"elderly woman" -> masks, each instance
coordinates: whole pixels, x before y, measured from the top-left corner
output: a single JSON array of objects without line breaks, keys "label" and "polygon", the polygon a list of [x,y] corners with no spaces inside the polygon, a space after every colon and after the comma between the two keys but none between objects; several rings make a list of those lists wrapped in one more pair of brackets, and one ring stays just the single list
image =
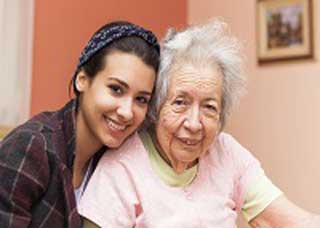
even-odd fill
[{"label": "elderly woman", "polygon": [[156,96],[151,104],[152,124],[150,128],[132,136],[120,149],[109,151],[104,155],[90,181],[79,206],[80,214],[95,223],[86,222],[87,226],[116,227],[236,227],[237,212],[242,212],[245,219],[254,227],[320,227],[319,218],[293,205],[285,198],[280,190],[272,184],[264,174],[259,162],[231,136],[222,132],[229,113],[238,100],[244,89],[244,79],[241,69],[241,59],[238,41],[227,33],[227,25],[217,19],[206,25],[190,28],[181,32],[170,31],[166,37],[161,55],[160,71],[156,87]]}]

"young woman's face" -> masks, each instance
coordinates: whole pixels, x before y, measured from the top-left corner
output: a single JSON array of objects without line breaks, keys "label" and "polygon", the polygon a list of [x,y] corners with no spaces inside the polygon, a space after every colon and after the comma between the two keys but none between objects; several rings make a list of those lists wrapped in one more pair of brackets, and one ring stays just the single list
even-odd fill
[{"label": "young woman's face", "polygon": [[133,54],[116,51],[109,54],[105,59],[106,63],[105,68],[101,71],[92,79],[88,78],[83,72],[80,72],[76,81],[76,86],[81,93],[80,98],[80,103],[77,118],[77,131],[82,131],[89,143],[95,143],[113,148],[120,146],[123,141],[138,128],[143,121],[145,117],[156,77],[155,70],[151,67],[145,64],[140,58]]}]

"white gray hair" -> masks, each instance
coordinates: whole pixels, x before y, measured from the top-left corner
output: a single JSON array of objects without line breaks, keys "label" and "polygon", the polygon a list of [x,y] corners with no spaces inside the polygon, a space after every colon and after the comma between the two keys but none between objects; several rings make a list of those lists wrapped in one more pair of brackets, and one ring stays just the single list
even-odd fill
[{"label": "white gray hair", "polygon": [[226,120],[234,106],[238,103],[239,99],[245,90],[245,78],[243,72],[243,59],[240,53],[240,41],[231,35],[227,24],[220,19],[213,19],[207,24],[196,26],[191,26],[181,32],[177,32],[173,29],[169,29],[163,41],[163,46],[161,50],[161,57],[159,70],[155,90],[155,95],[152,99],[148,115],[151,122],[156,122],[161,108],[167,96],[172,69],[176,63],[180,63],[186,61],[196,67],[207,66],[210,64],[216,64],[220,69],[222,73],[222,97],[220,119],[221,131],[225,125]]}]

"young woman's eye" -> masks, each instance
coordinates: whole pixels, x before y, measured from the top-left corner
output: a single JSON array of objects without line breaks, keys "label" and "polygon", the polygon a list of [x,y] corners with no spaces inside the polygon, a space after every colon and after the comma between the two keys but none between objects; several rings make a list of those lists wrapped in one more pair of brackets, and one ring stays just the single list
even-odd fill
[{"label": "young woman's eye", "polygon": [[119,86],[117,85],[109,85],[108,87],[110,88],[112,92],[119,95],[123,93],[123,89]]},{"label": "young woman's eye", "polygon": [[136,100],[141,104],[148,104],[149,103],[149,99],[145,97],[141,96],[142,97],[137,97]]}]

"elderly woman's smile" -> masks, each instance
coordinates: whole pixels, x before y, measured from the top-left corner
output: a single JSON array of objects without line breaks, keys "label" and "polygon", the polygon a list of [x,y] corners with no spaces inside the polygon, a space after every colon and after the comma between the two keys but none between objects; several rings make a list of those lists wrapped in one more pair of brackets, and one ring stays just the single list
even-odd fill
[{"label": "elderly woman's smile", "polygon": [[201,139],[198,140],[196,139],[182,137],[178,137],[179,140],[180,138],[180,141],[188,146],[194,146],[198,145],[201,141]]},{"label": "elderly woman's smile", "polygon": [[209,64],[201,67],[190,64],[179,64],[172,72],[171,81],[167,97],[160,111],[159,121],[156,127],[156,139],[159,146],[161,154],[177,173],[181,173],[190,167],[196,164],[198,158],[207,151],[209,146],[212,142],[219,131],[219,114],[221,107],[222,81],[221,72],[217,66],[213,64]]}]

